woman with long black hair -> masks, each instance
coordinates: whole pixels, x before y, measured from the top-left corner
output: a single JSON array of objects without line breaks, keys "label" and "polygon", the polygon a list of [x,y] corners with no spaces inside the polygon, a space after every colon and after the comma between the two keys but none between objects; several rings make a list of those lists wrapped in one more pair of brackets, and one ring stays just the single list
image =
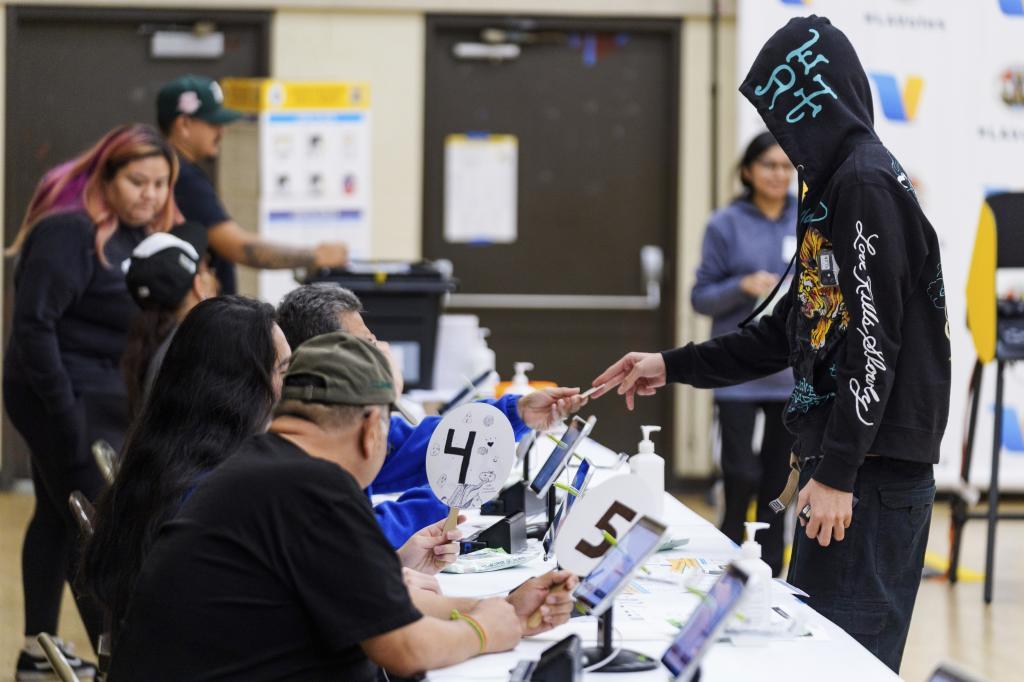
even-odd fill
[{"label": "woman with long black hair", "polygon": [[291,350],[275,321],[273,306],[243,297],[227,296],[206,300],[193,308],[176,331],[144,407],[131,428],[114,483],[98,500],[94,539],[87,545],[83,560],[83,585],[111,611],[115,636],[143,562],[161,525],[175,514],[201,479],[230,456],[246,438],[265,429],[280,393]]}]

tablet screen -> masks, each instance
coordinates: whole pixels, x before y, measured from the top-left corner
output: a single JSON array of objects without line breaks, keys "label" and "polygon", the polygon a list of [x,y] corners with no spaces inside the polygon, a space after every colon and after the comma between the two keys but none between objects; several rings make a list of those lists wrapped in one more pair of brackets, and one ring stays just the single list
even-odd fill
[{"label": "tablet screen", "polygon": [[713,585],[663,656],[662,662],[676,677],[690,666],[698,662],[704,651],[738,603],[744,589],[745,577],[732,566]]},{"label": "tablet screen", "polygon": [[574,419],[560,439],[561,443],[555,447],[541,469],[530,484],[530,488],[539,496],[546,492],[553,479],[560,473],[576,443],[580,439],[582,426],[578,420]]},{"label": "tablet screen", "polygon": [[[550,553],[555,538],[560,527],[578,496],[568,493],[556,513],[543,542],[547,557]],[[589,460],[583,458],[570,486],[579,494],[583,493],[589,480],[589,476],[592,470]]]},{"label": "tablet screen", "polygon": [[609,548],[595,568],[582,580],[573,595],[592,611],[597,613],[599,605],[610,596],[614,597],[633,573],[656,548],[665,530],[665,526],[647,517],[643,517],[626,532],[614,545]]}]

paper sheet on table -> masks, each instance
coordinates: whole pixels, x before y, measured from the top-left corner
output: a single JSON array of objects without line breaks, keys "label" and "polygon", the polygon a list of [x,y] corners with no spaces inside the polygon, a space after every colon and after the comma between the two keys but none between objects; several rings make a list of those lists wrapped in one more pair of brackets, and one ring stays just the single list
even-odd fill
[{"label": "paper sheet on table", "polygon": [[483,549],[460,556],[456,562],[444,568],[444,572],[457,574],[476,573],[495,571],[522,565],[540,557],[544,551],[536,540],[531,540],[524,551],[513,554],[509,554],[500,549]]},{"label": "paper sheet on table", "polygon": [[489,243],[511,243],[517,240],[517,191],[518,139],[512,135],[472,135],[453,134],[447,136],[445,142],[444,213],[444,239],[450,243],[484,242]]}]

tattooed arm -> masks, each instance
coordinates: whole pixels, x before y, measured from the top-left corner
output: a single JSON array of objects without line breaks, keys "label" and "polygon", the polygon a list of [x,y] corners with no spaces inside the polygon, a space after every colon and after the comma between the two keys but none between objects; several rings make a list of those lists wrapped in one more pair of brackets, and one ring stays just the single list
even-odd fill
[{"label": "tattooed arm", "polygon": [[233,220],[227,220],[209,229],[208,233],[210,246],[220,256],[230,261],[259,269],[285,269],[301,267],[340,267],[348,262],[347,246],[339,242],[322,243],[313,248],[303,247],[296,247],[264,240],[257,235],[245,230]]}]

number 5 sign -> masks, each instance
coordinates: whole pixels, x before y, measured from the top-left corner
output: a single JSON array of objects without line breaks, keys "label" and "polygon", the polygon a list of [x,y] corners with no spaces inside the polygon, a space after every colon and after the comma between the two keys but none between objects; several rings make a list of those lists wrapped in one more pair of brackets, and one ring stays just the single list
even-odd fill
[{"label": "number 5 sign", "polygon": [[470,403],[454,410],[443,418],[435,429],[428,446],[426,464],[428,482],[438,499],[455,509],[476,508],[496,496],[507,478],[514,463],[516,446],[514,432],[508,419],[501,410],[485,403]]},{"label": "number 5 sign", "polygon": [[652,492],[647,484],[637,476],[628,474],[615,477],[590,490],[574,504],[567,519],[558,533],[554,548],[556,558],[560,566],[581,576],[588,574],[601,558],[610,546],[602,531],[618,539],[640,516],[651,515],[656,511]]}]

